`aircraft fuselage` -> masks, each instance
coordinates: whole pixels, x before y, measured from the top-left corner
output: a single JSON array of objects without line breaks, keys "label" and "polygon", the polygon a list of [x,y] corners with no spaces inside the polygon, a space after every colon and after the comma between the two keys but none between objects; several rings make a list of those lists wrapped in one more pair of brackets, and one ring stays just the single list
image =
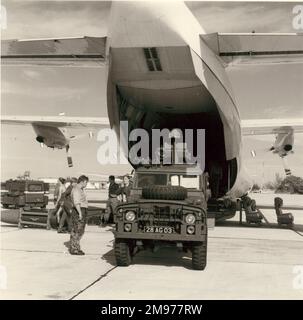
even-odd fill
[{"label": "aircraft fuselage", "polygon": [[220,197],[227,195],[234,197],[240,197],[248,191],[251,185],[244,171],[241,160],[241,134],[239,113],[229,80],[222,63],[207,46],[200,36],[204,31],[190,11],[183,2],[113,2],[111,10],[109,34],[107,45],[108,71],[108,85],[107,89],[108,103],[108,112],[111,124],[119,135],[119,123],[123,120],[128,120],[130,129],[143,128],[147,130],[168,128],[193,129],[206,129],[205,153],[206,159],[205,168],[210,174],[213,197]]}]

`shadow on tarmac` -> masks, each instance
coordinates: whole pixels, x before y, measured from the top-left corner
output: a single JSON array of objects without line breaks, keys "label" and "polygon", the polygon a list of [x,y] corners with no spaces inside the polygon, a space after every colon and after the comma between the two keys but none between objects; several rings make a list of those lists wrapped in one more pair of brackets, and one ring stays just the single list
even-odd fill
[{"label": "shadow on tarmac", "polygon": [[262,224],[261,225],[246,223],[248,222],[243,221],[241,225],[238,221],[229,221],[225,220],[227,221],[220,221],[216,222],[216,226],[236,227],[246,227],[267,228],[284,229],[288,229],[292,230],[303,231],[303,225],[301,224],[294,224],[292,228],[287,227],[286,225],[280,226],[279,227],[278,223],[268,223],[262,222]]},{"label": "shadow on tarmac", "polygon": [[66,248],[69,249],[70,247],[70,241],[68,241],[70,240],[66,241],[63,243]]},{"label": "shadow on tarmac", "polygon": [[[183,267],[192,270],[192,261],[190,252],[187,253],[178,251],[176,247],[160,247],[157,252],[153,252],[150,250],[141,250],[135,253],[132,260],[131,264],[142,265],[148,265],[174,267]],[[101,259],[105,260],[105,261],[113,266],[116,266],[116,261],[114,251],[112,248],[111,250],[104,254]]]},{"label": "shadow on tarmac", "polygon": [[301,224],[294,224],[291,228],[286,225],[279,226],[278,223],[263,223],[260,225],[254,224],[250,224],[246,222],[242,222],[242,224],[236,221],[218,221],[220,222],[216,222],[216,226],[227,227],[249,228],[259,228],[276,229],[280,229],[291,230],[298,234],[298,235],[303,237],[303,225]]},{"label": "shadow on tarmac", "polygon": [[175,247],[160,247],[158,251],[154,253],[149,250],[142,251],[137,254],[133,259],[133,263],[141,265],[161,265],[169,267],[182,267],[186,269],[192,270],[192,263],[191,252],[186,252],[180,251]]},{"label": "shadow on tarmac", "polygon": [[16,224],[12,224],[4,223],[6,224],[1,224],[0,228],[14,228],[18,229],[18,225]]},{"label": "shadow on tarmac", "polygon": [[[171,267],[183,267],[187,269],[192,269],[192,264],[191,253],[189,252],[178,251],[177,247],[162,246],[164,247],[160,247],[154,252],[148,249],[146,250],[140,249],[142,250],[136,250],[134,255],[132,259],[132,264],[143,265],[159,265]],[[115,256],[114,249],[111,249],[100,258],[113,266],[116,266],[116,261]],[[109,224],[110,228],[106,231],[110,231],[112,232],[116,230],[113,224]]]}]

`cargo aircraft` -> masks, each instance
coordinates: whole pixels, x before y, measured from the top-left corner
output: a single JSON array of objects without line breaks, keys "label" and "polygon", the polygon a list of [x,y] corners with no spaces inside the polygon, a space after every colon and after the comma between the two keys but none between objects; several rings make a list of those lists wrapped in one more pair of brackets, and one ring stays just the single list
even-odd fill
[{"label": "cargo aircraft", "polygon": [[[294,134],[303,131],[303,118],[241,120],[239,111],[242,107],[237,102],[229,76],[229,69],[236,65],[242,68],[255,64],[303,62],[303,34],[213,33],[208,35],[183,1],[113,1],[111,5],[108,33],[105,37],[97,37],[11,40],[2,41],[2,65],[83,66],[90,65],[107,69],[107,100],[108,118],[85,118],[85,114],[80,118],[56,117],[32,117],[2,116],[1,123],[30,123],[36,132],[36,141],[52,148],[65,148],[68,152],[71,140],[62,129],[70,127],[112,127],[120,139],[119,121],[128,121],[130,130],[142,127],[149,132],[154,128],[206,129],[205,147],[206,151],[205,171],[221,173],[214,179],[210,173],[210,185],[220,184],[213,194],[214,198],[238,198],[246,194],[252,185],[242,160],[242,136],[269,134],[273,135],[273,144],[267,148],[284,160],[294,149]],[[285,167],[287,174],[289,168]]]}]

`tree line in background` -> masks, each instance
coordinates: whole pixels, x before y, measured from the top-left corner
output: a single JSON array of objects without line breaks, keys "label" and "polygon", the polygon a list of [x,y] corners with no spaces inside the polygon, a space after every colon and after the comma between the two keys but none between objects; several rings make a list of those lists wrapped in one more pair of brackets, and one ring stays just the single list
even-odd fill
[{"label": "tree line in background", "polygon": [[264,183],[262,187],[257,183],[254,183],[253,188],[252,186],[252,191],[260,191],[265,189],[269,190],[273,190],[276,193],[280,193],[299,194],[303,194],[303,179],[300,177],[294,176],[292,175],[285,178],[283,178],[278,174],[276,174],[275,180]]}]

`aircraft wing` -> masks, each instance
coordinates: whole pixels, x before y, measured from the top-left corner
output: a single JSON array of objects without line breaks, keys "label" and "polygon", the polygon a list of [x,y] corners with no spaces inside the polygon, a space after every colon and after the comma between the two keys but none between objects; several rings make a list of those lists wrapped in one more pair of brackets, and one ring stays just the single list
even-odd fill
[{"label": "aircraft wing", "polygon": [[74,66],[90,66],[103,65],[105,61],[106,52],[106,37],[86,37],[72,38],[41,39],[15,40],[5,40],[1,41],[1,63],[4,65],[31,65]]},{"label": "aircraft wing", "polygon": [[269,134],[288,133],[290,128],[294,130],[294,132],[299,133],[303,133],[303,119],[297,118],[299,119],[258,119],[242,120],[241,125],[242,135],[260,135]]},{"label": "aircraft wing", "polygon": [[1,124],[18,124],[22,125],[27,124],[31,125],[34,124],[39,124],[47,126],[60,127],[86,128],[86,127],[90,128],[94,127],[97,128],[110,127],[109,119],[106,117],[77,117],[55,116],[13,116],[1,115]]},{"label": "aircraft wing", "polygon": [[273,63],[280,63],[303,62],[303,34],[289,33],[255,33],[216,33],[201,35],[201,37],[215,54],[220,57],[222,62],[227,66],[237,64],[250,64]]}]

